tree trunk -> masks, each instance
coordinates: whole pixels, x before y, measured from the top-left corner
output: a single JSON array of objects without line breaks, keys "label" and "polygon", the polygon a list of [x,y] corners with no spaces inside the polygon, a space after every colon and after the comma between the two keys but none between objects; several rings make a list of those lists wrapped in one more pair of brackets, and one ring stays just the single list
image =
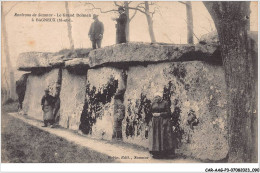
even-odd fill
[{"label": "tree trunk", "polygon": [[[10,98],[15,99],[16,99],[15,86],[15,82],[13,69],[12,64],[10,60],[9,47],[8,42],[8,38],[7,34],[6,27],[5,15],[2,15],[2,34],[4,50],[6,59],[7,70],[9,71],[9,76],[10,88],[6,88],[10,90]],[[3,13],[3,6],[1,6],[1,9]]]},{"label": "tree trunk", "polygon": [[124,1],[125,13],[127,17],[126,29],[125,33],[126,31],[126,41],[129,42],[130,41],[129,38],[130,24],[129,26],[130,21],[129,16],[129,7],[128,9],[129,5],[129,2],[128,1]]},{"label": "tree trunk", "polygon": [[248,31],[250,7],[250,2],[222,2],[204,2],[205,5],[212,17],[215,23],[218,33],[221,46],[221,50],[224,66],[228,97],[228,127],[229,157],[228,155],[229,162],[257,162],[257,137],[257,65],[257,56],[254,55],[251,46],[251,41],[248,35]]},{"label": "tree trunk", "polygon": [[[70,21],[70,17],[68,16],[67,18],[68,22],[67,20],[68,35],[70,43],[70,49],[73,50],[74,50],[74,42],[72,37],[72,33],[71,29],[72,31],[72,26]],[[70,14],[69,10],[68,3],[69,2],[65,1],[65,6],[67,15],[68,14]]]},{"label": "tree trunk", "polygon": [[5,80],[6,86],[3,87],[3,83],[2,86],[2,91],[5,91],[3,92],[2,92],[2,96],[4,96],[2,102],[3,103],[4,102],[9,98],[11,98],[10,95],[9,83],[7,78],[6,71],[5,69],[4,73],[2,73]]},{"label": "tree trunk", "polygon": [[188,33],[187,38],[187,42],[190,44],[194,44],[193,37],[193,19],[192,10],[192,6],[190,1],[186,1],[185,4],[186,2],[186,7],[187,23],[187,32],[188,30],[187,35]]},{"label": "tree trunk", "polygon": [[152,43],[155,42],[156,42],[154,33],[153,28],[153,21],[150,14],[149,6],[148,1],[145,1],[145,14],[147,19],[149,32],[150,38]]}]

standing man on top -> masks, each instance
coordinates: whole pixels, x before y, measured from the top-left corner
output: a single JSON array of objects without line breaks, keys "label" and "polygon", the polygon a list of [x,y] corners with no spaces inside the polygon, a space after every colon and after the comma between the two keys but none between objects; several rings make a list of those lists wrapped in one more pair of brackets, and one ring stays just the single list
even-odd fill
[{"label": "standing man on top", "polygon": [[93,17],[94,21],[91,25],[88,35],[89,37],[92,42],[92,48],[95,49],[96,49],[96,45],[99,49],[101,46],[101,42],[103,37],[104,29],[103,23],[99,21],[98,16],[99,15],[94,14]]},{"label": "standing man on top", "polygon": [[118,44],[122,43],[126,43],[126,31],[127,17],[125,13],[125,12],[124,8],[120,6],[118,9],[119,14],[120,14],[119,18],[112,18],[112,20],[117,21],[116,28],[116,43]]}]

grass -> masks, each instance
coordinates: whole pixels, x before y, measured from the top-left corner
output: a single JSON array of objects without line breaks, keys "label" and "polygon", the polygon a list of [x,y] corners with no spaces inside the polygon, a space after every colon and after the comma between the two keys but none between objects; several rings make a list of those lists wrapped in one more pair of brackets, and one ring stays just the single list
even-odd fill
[{"label": "grass", "polygon": [[74,144],[54,135],[48,133],[39,129],[29,125],[18,119],[16,119],[8,115],[6,112],[2,111],[2,130],[1,134],[2,146],[2,153],[1,155],[2,163],[106,163],[106,162],[110,163],[115,161],[111,159],[108,159],[108,155],[101,154],[83,147]]},{"label": "grass", "polygon": [[19,105],[18,101],[8,100],[3,104],[2,105],[2,109],[6,111],[7,112],[17,112],[18,110]]}]

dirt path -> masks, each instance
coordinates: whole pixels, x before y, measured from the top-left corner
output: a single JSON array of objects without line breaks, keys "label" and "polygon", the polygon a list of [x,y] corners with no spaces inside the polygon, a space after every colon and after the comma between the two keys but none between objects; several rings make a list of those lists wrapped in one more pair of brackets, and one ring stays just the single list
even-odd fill
[{"label": "dirt path", "polygon": [[[30,125],[35,127],[30,127],[42,132],[43,133],[40,137],[46,140],[50,137],[45,136],[47,131],[49,135],[52,134],[52,136],[58,136],[59,139],[64,139],[69,142],[73,145],[79,146],[84,148],[88,151],[91,151],[96,154],[101,153],[101,158],[91,157],[91,161],[87,159],[85,162],[113,162],[136,163],[193,163],[198,161],[187,159],[179,159],[181,158],[173,159],[153,159],[147,150],[142,149],[129,146],[130,145],[125,145],[121,143],[112,143],[108,141],[101,140],[97,140],[84,136],[78,134],[66,129],[58,128],[45,128],[41,127],[42,124],[38,121],[33,120],[20,116],[16,113],[8,113],[13,118],[18,119],[24,121],[21,123],[27,123],[28,129]],[[49,144],[45,146],[52,149],[52,145],[57,145],[57,139],[49,139]],[[30,133],[31,130],[27,130],[23,133]],[[35,141],[32,141],[31,144],[32,146]],[[65,152],[66,154],[66,150],[62,150]],[[14,130],[10,128],[9,130]],[[7,128],[9,127],[4,127]],[[63,161],[58,161],[61,162]]]}]

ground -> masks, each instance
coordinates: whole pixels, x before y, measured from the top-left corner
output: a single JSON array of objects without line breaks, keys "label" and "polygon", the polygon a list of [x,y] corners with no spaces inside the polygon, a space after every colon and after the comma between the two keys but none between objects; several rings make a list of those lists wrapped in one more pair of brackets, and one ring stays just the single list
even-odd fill
[{"label": "ground", "polygon": [[2,147],[2,163],[104,163],[108,162],[110,163],[114,162],[127,163],[196,163],[201,161],[194,159],[185,157],[177,154],[169,158],[157,159],[152,158],[147,149],[142,147],[116,140],[105,140],[95,139],[79,133],[76,131],[60,127],[52,128],[42,128],[43,122],[35,119],[30,118],[27,116],[23,116],[17,112],[17,103],[11,103],[11,105],[6,105],[2,106],[2,129],[1,133]]},{"label": "ground", "polygon": [[109,159],[107,155],[101,154],[83,147],[76,145],[61,138],[39,129],[29,125],[20,120],[8,115],[6,111],[2,111],[2,128],[1,132],[2,148],[2,153],[1,155],[2,163],[66,163],[100,163],[113,162],[115,160]]}]

